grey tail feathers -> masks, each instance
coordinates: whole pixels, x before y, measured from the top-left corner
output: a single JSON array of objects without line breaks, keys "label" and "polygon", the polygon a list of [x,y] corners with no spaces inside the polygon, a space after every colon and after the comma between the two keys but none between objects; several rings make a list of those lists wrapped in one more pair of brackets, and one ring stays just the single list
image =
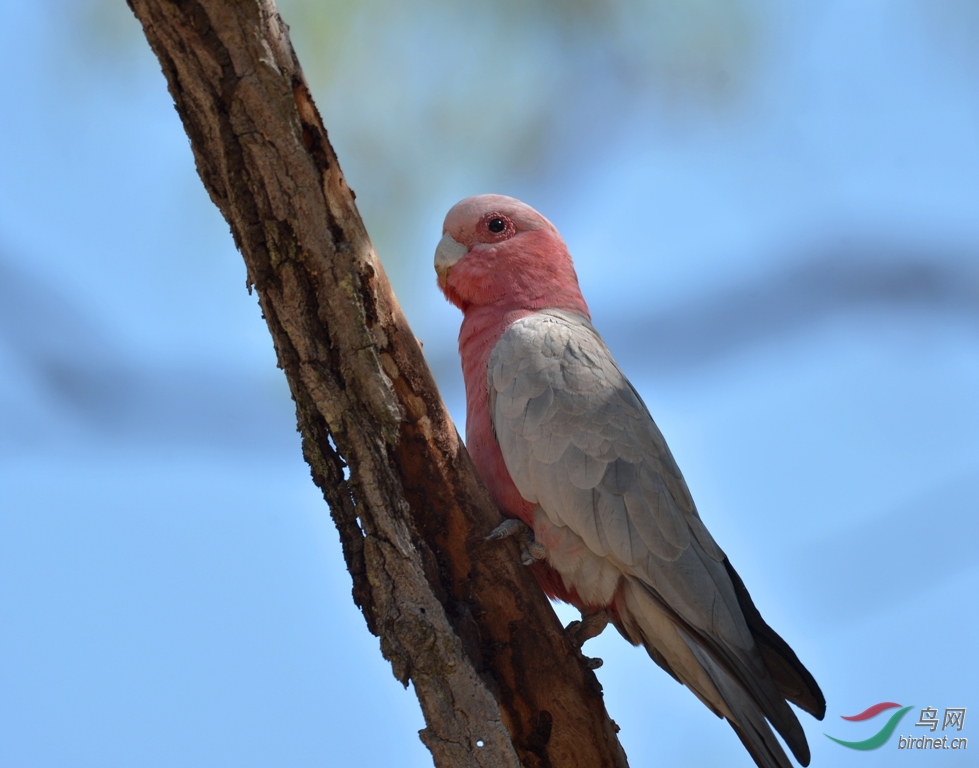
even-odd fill
[{"label": "grey tail feathers", "polygon": [[[759,706],[740,684],[713,659],[711,655],[684,631],[679,630],[686,643],[711,680],[734,717],[729,722],[746,749],[760,768],[793,768],[792,764],[773,732]],[[802,766],[809,764],[808,747],[803,755],[795,753]]]},{"label": "grey tail feathers", "polygon": [[820,720],[824,718],[826,707],[825,698],[811,673],[805,668],[789,645],[766,623],[755,606],[743,582],[729,561],[725,558],[724,565],[732,581],[739,605],[749,628],[760,650],[765,663],[783,697]]}]

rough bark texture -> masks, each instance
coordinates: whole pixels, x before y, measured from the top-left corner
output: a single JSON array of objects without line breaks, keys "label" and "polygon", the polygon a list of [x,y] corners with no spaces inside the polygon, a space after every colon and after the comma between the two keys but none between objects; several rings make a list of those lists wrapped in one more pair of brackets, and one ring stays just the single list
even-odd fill
[{"label": "rough bark texture", "polygon": [[332,512],[352,579],[354,598],[401,683],[413,682],[428,726],[420,733],[438,766],[625,767],[627,762],[606,712],[598,682],[572,650],[550,606],[519,559],[514,543],[485,544],[480,540],[500,521],[448,416],[417,343],[402,314],[374,252],[306,84],[283,24],[272,0],[129,0],[160,63],[191,144],[199,173],[211,197],[227,219],[254,286],[295,401],[305,456]]}]

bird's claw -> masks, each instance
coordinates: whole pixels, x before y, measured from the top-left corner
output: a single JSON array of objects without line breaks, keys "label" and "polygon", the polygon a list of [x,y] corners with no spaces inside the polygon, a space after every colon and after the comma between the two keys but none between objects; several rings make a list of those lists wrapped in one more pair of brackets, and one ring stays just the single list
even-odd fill
[{"label": "bird's claw", "polygon": [[530,540],[526,546],[526,550],[533,561],[538,561],[546,559],[546,550],[543,544],[535,540]]},{"label": "bird's claw", "polygon": [[546,558],[546,549],[542,544],[534,539],[533,531],[524,523],[518,519],[511,518],[504,521],[485,537],[483,541],[499,541],[514,536],[519,537],[521,545],[520,560],[523,565],[531,565]]},{"label": "bird's claw", "polygon": [[515,518],[508,518],[490,532],[484,539],[484,541],[496,541],[501,540],[530,529],[523,522]]},{"label": "bird's claw", "polygon": [[603,660],[599,658],[591,658],[584,655],[581,650],[584,643],[588,640],[600,634],[610,622],[610,616],[605,608],[589,613],[582,612],[582,619],[570,622],[566,627],[571,643],[581,656],[586,667],[593,670],[603,666]]}]

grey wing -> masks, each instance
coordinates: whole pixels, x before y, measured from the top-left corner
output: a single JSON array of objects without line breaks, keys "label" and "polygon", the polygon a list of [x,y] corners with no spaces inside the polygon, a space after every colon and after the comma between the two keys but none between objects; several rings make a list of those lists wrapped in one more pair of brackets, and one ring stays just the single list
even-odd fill
[{"label": "grey wing", "polygon": [[570,528],[596,553],[614,561],[624,573],[636,576],[688,625],[739,649],[754,645],[723,563],[725,557],[701,521],[680,472],[660,432],[634,388],[622,374],[601,338],[586,319],[569,313],[548,310],[517,321],[504,333],[490,356],[488,371],[491,419],[508,471],[522,496],[541,507],[552,523]]}]

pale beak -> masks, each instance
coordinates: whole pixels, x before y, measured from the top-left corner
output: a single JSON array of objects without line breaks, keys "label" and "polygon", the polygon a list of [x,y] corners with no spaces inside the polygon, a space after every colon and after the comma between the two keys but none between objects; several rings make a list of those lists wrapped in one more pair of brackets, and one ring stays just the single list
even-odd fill
[{"label": "pale beak", "polygon": [[469,249],[464,245],[454,240],[449,233],[444,233],[436,249],[434,263],[440,285],[445,285],[449,270],[454,265],[467,254]]}]

